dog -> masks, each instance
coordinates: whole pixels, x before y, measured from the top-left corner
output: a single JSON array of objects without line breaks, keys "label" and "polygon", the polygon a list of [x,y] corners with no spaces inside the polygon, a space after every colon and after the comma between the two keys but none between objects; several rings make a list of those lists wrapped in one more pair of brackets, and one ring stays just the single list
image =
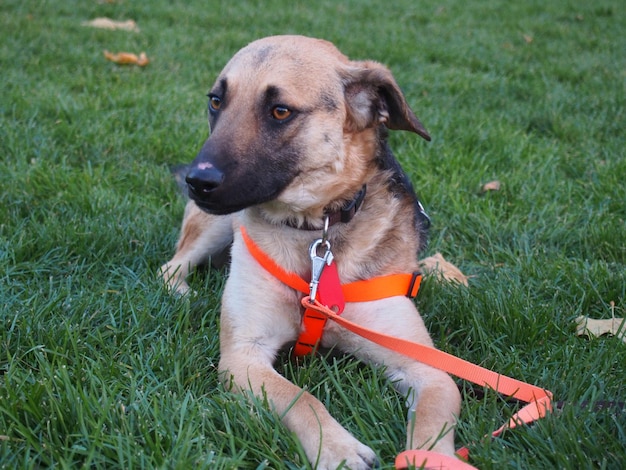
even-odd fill
[{"label": "dog", "polygon": [[[390,70],[375,61],[351,61],[330,42],[301,36],[273,36],[253,42],[236,53],[219,75],[208,96],[210,135],[191,164],[186,179],[189,195],[175,256],[160,268],[166,285],[182,295],[190,290],[185,280],[191,269],[230,250],[231,262],[222,298],[219,372],[224,385],[234,391],[264,396],[300,442],[313,468],[334,469],[342,464],[353,469],[371,468],[377,464],[376,454],[342,427],[317,399],[277,373],[273,365],[279,351],[298,337],[302,329],[301,294],[274,277],[254,259],[244,241],[243,232],[284,271],[311,278],[311,244],[324,234],[342,284],[395,273],[410,273],[418,270],[417,254],[426,241],[427,220],[410,182],[387,144],[388,130],[405,130],[430,140],[430,136],[408,104]],[[328,321],[319,345],[345,351],[368,363],[384,367],[385,374],[405,397],[408,409],[407,448],[427,448],[447,455],[454,455],[454,425],[460,409],[460,395],[456,384],[447,374],[378,346]],[[411,298],[397,295],[379,300],[346,303],[342,317],[380,332],[431,346],[434,345]]]}]

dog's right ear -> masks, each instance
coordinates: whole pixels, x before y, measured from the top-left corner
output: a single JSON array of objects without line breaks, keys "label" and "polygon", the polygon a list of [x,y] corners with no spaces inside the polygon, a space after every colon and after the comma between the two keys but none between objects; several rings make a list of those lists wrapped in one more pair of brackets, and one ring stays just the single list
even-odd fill
[{"label": "dog's right ear", "polygon": [[360,131],[383,124],[388,128],[394,130],[404,130],[414,132],[430,142],[431,137],[409,106],[403,94],[389,69],[379,63],[371,61],[356,62],[352,61],[342,72],[347,113],[346,128],[351,131]]}]

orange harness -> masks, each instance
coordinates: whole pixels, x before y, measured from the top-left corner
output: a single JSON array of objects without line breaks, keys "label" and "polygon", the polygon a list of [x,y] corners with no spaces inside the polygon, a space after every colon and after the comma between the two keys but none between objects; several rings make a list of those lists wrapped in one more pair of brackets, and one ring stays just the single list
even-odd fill
[{"label": "orange harness", "polygon": [[[547,415],[552,409],[552,393],[542,388],[497,373],[431,347],[382,334],[351,322],[338,315],[336,311],[323,303],[308,296],[309,286],[303,279],[279,266],[250,239],[243,226],[241,232],[245,243],[252,256],[269,272],[285,284],[305,294],[301,302],[306,311],[303,320],[305,331],[309,328],[320,334],[314,338],[305,337],[304,341],[313,341],[313,346],[304,343],[304,354],[310,352],[321,337],[324,325],[329,318],[350,331],[363,337],[379,345],[466,380],[521,401],[527,403],[513,415],[509,421],[488,436],[494,438],[520,424],[529,424]],[[399,295],[407,295],[413,298],[417,293],[422,277],[419,273],[377,277],[367,281],[359,281],[340,286],[346,301],[353,302],[376,300]],[[397,456],[395,463],[396,469],[404,469],[412,466],[434,469],[476,469],[464,461],[426,450],[406,450]],[[457,450],[457,455],[466,461],[470,457],[467,446]],[[307,323],[306,314],[309,310],[316,320],[310,320],[311,326]]]},{"label": "orange harness", "polygon": [[[364,302],[378,300],[395,296],[405,296],[413,298],[417,295],[422,278],[421,272],[409,273],[395,274],[339,285],[340,292],[331,292],[330,296],[334,302],[330,303],[323,302],[337,313],[343,311],[343,302]],[[310,286],[306,281],[296,274],[285,270],[256,245],[242,225],[240,229],[245,244],[249,252],[263,268],[287,286],[304,294],[309,294]],[[311,354],[321,339],[328,318],[316,310],[306,307],[302,319],[302,330],[294,348],[294,355],[299,356]]]}]

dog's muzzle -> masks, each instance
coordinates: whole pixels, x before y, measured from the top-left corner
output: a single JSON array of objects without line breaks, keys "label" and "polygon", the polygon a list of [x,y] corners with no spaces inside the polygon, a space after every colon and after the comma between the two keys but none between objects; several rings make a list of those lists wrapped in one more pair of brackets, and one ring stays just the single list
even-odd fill
[{"label": "dog's muzzle", "polygon": [[219,186],[224,181],[224,174],[217,168],[211,165],[207,165],[203,167],[200,165],[192,168],[187,175],[185,179],[188,186],[190,197],[195,200],[201,201],[207,198],[209,194]]}]

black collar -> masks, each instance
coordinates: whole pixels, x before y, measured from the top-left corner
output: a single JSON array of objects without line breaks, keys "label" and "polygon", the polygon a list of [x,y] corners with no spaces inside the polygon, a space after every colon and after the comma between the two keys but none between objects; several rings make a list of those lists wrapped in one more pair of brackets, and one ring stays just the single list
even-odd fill
[{"label": "black collar", "polygon": [[[325,211],[323,216],[328,217],[328,227],[329,227],[338,223],[346,223],[350,222],[361,206],[366,194],[366,185],[362,185],[364,186],[354,195],[353,199],[347,202],[343,207],[336,211],[331,212]],[[307,230],[311,231],[316,230],[320,230],[320,227],[316,227],[308,223],[306,223],[300,226],[297,226],[288,221],[286,224],[291,227],[303,230]]]},{"label": "black collar", "polygon": [[329,227],[337,223],[346,223],[350,222],[362,204],[366,194],[366,185],[365,184],[355,195],[351,201],[346,204],[338,211],[331,213],[324,213],[329,219]]}]

